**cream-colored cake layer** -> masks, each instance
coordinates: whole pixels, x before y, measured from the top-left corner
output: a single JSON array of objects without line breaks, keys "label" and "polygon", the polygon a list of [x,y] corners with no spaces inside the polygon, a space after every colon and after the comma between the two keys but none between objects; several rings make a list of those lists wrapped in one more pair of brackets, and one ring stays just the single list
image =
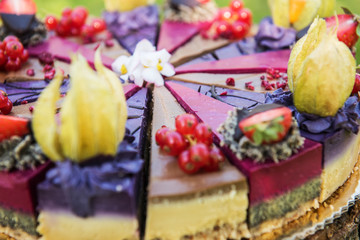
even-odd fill
[{"label": "cream-colored cake layer", "polygon": [[343,151],[343,153],[337,160],[332,162],[331,164],[327,164],[323,170],[321,177],[322,181],[321,193],[319,201],[321,202],[325,201],[329,197],[341,186],[342,186],[351,174],[356,163],[359,155],[360,147],[360,134],[357,134],[352,140],[349,144],[347,149]]},{"label": "cream-colored cake layer", "polygon": [[159,203],[149,203],[148,208],[146,232],[145,240],[149,240],[159,238],[163,240],[177,240],[186,235],[193,235],[199,232],[214,228],[214,226],[221,226],[224,224],[229,224],[233,226],[243,223],[246,219],[246,213],[248,204],[247,189],[237,190],[233,185],[233,189],[227,193],[221,193],[204,197],[195,197],[191,199],[168,201],[165,199]]},{"label": "cream-colored cake layer", "polygon": [[126,240],[132,240],[139,239],[137,232],[138,226],[136,218],[128,218],[120,216],[110,215],[97,215],[93,217],[85,218],[78,217],[70,212],[60,211],[50,211],[46,210],[41,212],[38,219],[39,221],[38,231],[42,236],[39,240]]}]

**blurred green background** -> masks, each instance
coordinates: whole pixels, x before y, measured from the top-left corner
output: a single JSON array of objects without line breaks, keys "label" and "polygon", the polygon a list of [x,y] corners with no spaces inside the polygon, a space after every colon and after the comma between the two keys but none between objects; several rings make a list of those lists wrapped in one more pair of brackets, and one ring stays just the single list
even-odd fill
[{"label": "blurred green background", "polygon": [[[51,13],[59,16],[63,8],[68,6],[72,7],[80,5],[86,6],[89,10],[91,14],[100,16],[104,8],[103,1],[99,0],[58,0],[54,1],[44,0],[34,0],[37,4],[38,12],[39,16],[44,16]],[[246,6],[252,10],[254,17],[254,22],[257,23],[264,17],[270,15],[268,6],[266,0],[243,0]],[[343,13],[341,6],[347,7],[347,8],[352,10],[352,12],[360,15],[360,0],[337,0],[337,13]],[[219,6],[226,6],[231,0],[216,0]],[[359,50],[357,55],[358,63],[360,65],[360,50]],[[165,0],[155,0],[160,4]],[[360,47],[360,40],[357,45],[358,50]],[[127,1],[133,1],[131,0],[124,0]]]}]

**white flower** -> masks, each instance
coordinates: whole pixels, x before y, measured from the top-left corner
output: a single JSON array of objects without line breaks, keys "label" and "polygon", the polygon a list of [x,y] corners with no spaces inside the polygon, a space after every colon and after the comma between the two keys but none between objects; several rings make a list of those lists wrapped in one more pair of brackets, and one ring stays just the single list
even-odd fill
[{"label": "white flower", "polygon": [[133,56],[129,57],[124,56],[120,56],[112,65],[112,69],[123,77],[127,80],[130,79],[134,81],[136,85],[142,86],[145,80],[150,83],[154,83],[156,86],[160,86],[164,85],[163,76],[169,77],[174,75],[175,73],[174,67],[169,63],[171,56],[165,49],[158,51],[157,52],[155,48],[148,40],[144,39],[138,43],[135,49]]}]

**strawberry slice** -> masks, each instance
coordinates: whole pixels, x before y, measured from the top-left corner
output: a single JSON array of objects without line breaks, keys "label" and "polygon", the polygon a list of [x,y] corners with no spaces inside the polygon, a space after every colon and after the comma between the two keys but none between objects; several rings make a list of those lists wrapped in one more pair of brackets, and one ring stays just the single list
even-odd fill
[{"label": "strawberry slice", "polygon": [[292,113],[290,108],[277,106],[275,108],[252,114],[239,122],[239,127],[244,135],[253,142],[258,145],[263,144],[271,144],[279,142],[283,140],[287,134],[291,126],[292,122]]},{"label": "strawberry slice", "polygon": [[31,15],[36,13],[36,5],[34,1],[32,0],[2,0],[0,3],[0,13],[13,14],[19,15],[23,14],[27,14]]},{"label": "strawberry slice", "polygon": [[29,126],[28,128],[29,120],[27,119],[15,117],[10,116],[0,115],[0,142],[11,137],[12,136],[23,136],[29,133]]},{"label": "strawberry slice", "polygon": [[[342,14],[337,16],[339,24],[337,31],[337,36],[339,40],[343,42],[350,48],[354,47],[359,37],[357,33],[357,29],[359,26],[359,17],[353,14]],[[326,19],[328,29],[335,29],[337,25],[336,16],[331,17]],[[360,30],[359,28],[358,31]]]}]

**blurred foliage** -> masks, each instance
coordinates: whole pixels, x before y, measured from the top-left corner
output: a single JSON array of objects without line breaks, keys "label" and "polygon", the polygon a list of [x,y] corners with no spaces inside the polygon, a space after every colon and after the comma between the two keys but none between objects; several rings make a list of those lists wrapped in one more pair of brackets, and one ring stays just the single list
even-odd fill
[{"label": "blurred foliage", "polygon": [[[91,14],[99,16],[102,12],[104,8],[104,3],[100,0],[63,0],[59,1],[39,0],[34,0],[37,4],[38,9],[38,13],[40,17],[44,17],[46,15],[51,13],[56,15],[60,15],[62,9],[67,6],[74,7],[80,5],[86,6],[89,10]],[[243,0],[246,7],[251,9],[253,13],[254,17],[254,22],[258,23],[263,17],[270,15],[269,9],[267,4],[267,0]],[[360,0],[337,0],[337,13],[342,13],[341,6],[347,7],[348,9],[352,10],[352,12],[360,14]],[[230,0],[216,0],[219,6],[226,6]],[[360,40],[357,45],[357,49],[359,49],[357,56],[358,62],[360,65]],[[156,0],[157,3],[161,4],[165,0]],[[131,0],[123,0],[126,1],[133,1]]]}]

